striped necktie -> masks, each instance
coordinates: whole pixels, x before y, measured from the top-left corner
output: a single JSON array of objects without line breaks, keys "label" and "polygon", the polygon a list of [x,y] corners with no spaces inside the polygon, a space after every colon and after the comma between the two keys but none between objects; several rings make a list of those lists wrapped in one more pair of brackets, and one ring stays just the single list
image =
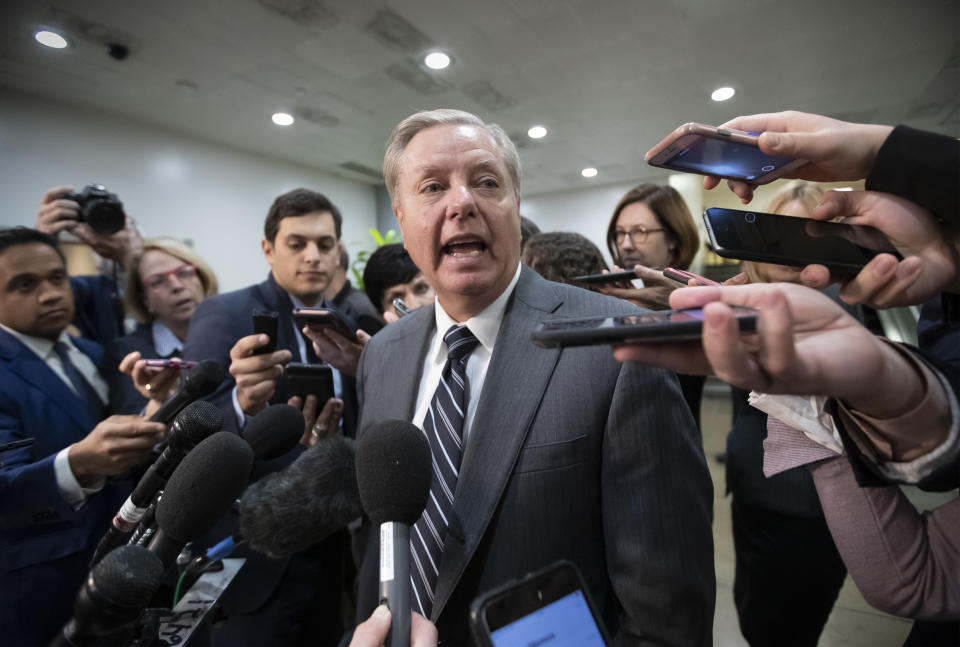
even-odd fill
[{"label": "striped necktie", "polygon": [[444,336],[448,354],[438,385],[423,423],[423,430],[431,446],[433,472],[427,505],[411,534],[411,553],[413,560],[411,579],[413,594],[412,602],[418,612],[426,618],[430,617],[441,556],[451,513],[462,456],[462,434],[465,415],[465,395],[468,389],[465,367],[467,357],[479,341],[465,325],[450,327]]},{"label": "striped necktie", "polygon": [[104,404],[94,388],[82,374],[70,358],[68,348],[64,342],[57,341],[54,345],[54,350],[60,360],[64,371],[79,398],[84,401],[91,416],[95,423],[99,423],[103,417],[104,411]]}]

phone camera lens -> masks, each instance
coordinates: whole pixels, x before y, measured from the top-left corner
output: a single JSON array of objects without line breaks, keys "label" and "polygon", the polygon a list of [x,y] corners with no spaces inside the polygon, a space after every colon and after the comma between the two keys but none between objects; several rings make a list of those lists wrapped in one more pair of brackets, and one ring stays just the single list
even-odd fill
[{"label": "phone camera lens", "polygon": [[744,218],[746,223],[751,224],[755,222],[756,218],[756,217],[755,213],[749,212],[745,214]]}]

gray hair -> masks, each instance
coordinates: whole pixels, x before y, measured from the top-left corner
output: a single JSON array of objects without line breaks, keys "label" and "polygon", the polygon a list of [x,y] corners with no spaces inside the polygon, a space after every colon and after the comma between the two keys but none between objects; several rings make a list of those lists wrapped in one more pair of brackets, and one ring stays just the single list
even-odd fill
[{"label": "gray hair", "polygon": [[469,125],[484,129],[492,138],[505,165],[513,184],[516,195],[520,196],[520,163],[517,149],[503,128],[494,123],[487,123],[472,113],[451,109],[439,109],[419,112],[409,116],[396,126],[388,139],[383,166],[385,182],[393,203],[396,199],[396,191],[399,180],[401,160],[408,144],[419,132],[437,126],[460,125]]}]

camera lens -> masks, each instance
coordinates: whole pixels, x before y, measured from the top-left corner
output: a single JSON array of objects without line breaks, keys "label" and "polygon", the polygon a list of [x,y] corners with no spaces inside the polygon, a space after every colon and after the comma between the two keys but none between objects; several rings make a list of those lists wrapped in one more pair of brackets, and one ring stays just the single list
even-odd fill
[{"label": "camera lens", "polygon": [[91,200],[88,204],[84,216],[91,229],[100,234],[113,234],[123,229],[125,222],[125,215],[123,211],[116,202],[105,200]]},{"label": "camera lens", "polygon": [[749,212],[745,214],[744,218],[746,223],[750,224],[754,223],[756,219],[756,217],[755,213]]}]

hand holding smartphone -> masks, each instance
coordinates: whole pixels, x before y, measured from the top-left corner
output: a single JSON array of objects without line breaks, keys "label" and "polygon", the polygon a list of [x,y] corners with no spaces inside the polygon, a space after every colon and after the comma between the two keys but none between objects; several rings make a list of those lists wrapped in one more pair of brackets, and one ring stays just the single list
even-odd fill
[{"label": "hand holding smartphone", "polygon": [[341,316],[335,310],[327,308],[295,308],[293,312],[293,318],[299,328],[308,327],[317,331],[328,329],[344,337],[354,343],[359,343],[356,332],[350,328]]},{"label": "hand holding smartphone", "polygon": [[663,270],[663,275],[684,285],[689,285],[688,282],[691,279],[698,281],[704,286],[721,287],[721,283],[712,280],[697,274],[687,271],[668,267]]},{"label": "hand holding smartphone", "polygon": [[517,645],[538,645],[547,643],[555,647],[602,647],[609,642],[591,598],[575,565],[568,561],[562,560],[545,568],[482,595],[473,601],[470,610],[471,629],[477,644],[489,647],[511,647]]},{"label": "hand holding smartphone", "polygon": [[187,361],[176,358],[164,359],[147,359],[143,360],[145,367],[152,370],[157,371],[170,367],[179,368],[183,370],[190,369],[198,365],[198,363],[194,361]]},{"label": "hand holding smartphone", "polygon": [[647,164],[676,171],[721,177],[757,185],[769,183],[806,164],[805,160],[763,153],[758,146],[759,134],[695,123],[687,123],[677,128],[645,154]]}]

